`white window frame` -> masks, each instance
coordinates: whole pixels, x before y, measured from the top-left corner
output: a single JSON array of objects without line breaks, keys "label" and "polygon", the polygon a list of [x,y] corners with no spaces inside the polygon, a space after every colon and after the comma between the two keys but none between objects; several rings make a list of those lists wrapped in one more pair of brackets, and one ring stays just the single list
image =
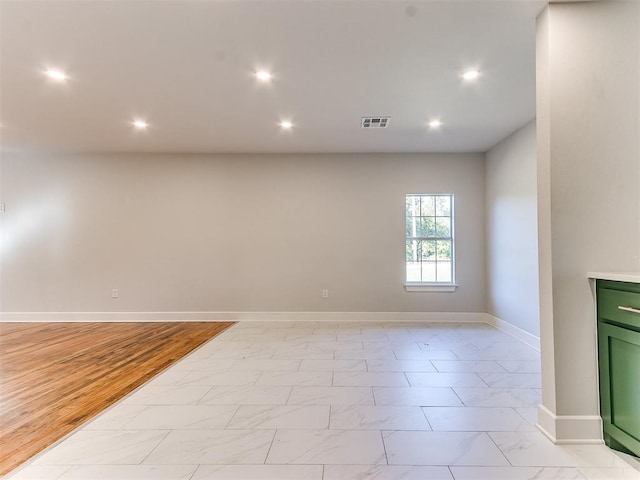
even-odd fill
[{"label": "white window frame", "polygon": [[[455,247],[455,234],[454,221],[455,217],[454,206],[454,194],[450,193],[416,193],[405,195],[405,246],[407,241],[413,240],[417,240],[421,241],[426,240],[449,240],[451,243],[451,281],[445,282],[413,282],[407,281],[407,272],[406,251],[405,254],[405,280],[404,287],[407,292],[455,292],[457,285],[455,282],[456,262]],[[408,197],[419,196],[423,197],[430,196],[434,197],[441,196],[446,196],[450,197],[450,236],[446,237],[415,237],[406,235],[406,223],[407,219],[406,210],[406,204]],[[436,260],[436,269],[437,267],[437,258]]]}]

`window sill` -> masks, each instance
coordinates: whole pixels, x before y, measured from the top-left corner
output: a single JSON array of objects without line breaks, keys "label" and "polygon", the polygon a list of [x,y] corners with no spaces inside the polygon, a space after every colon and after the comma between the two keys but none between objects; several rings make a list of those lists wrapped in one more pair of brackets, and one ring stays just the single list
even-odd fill
[{"label": "window sill", "polygon": [[456,284],[405,284],[404,287],[407,292],[454,292],[458,286]]}]

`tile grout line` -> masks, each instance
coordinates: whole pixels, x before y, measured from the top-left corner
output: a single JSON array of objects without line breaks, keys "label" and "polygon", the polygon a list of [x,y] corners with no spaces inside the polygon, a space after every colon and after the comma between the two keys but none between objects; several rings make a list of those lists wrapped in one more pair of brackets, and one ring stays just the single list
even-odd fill
[{"label": "tile grout line", "polygon": [[434,370],[435,373],[442,373],[444,372],[440,372],[437,367],[433,362],[433,359],[430,359],[426,361],[431,365]]},{"label": "tile grout line", "polygon": [[407,382],[409,388],[415,388],[411,383],[408,376],[407,377],[407,372],[403,372],[405,371],[401,372],[403,373],[404,377]]},{"label": "tile grout line", "polygon": [[490,432],[482,432],[485,433],[487,436],[500,452],[501,454],[506,460],[509,464],[509,465],[513,467],[517,466],[513,464],[492,437],[489,433]]},{"label": "tile grout line", "polygon": [[238,413],[242,405],[238,405],[236,409],[227,422],[223,428],[223,430],[227,430],[232,421]]},{"label": "tile grout line", "polygon": [[263,465],[267,465],[266,462],[275,441],[275,438],[278,431],[278,429],[275,429],[273,434],[271,443],[267,452],[264,460]]},{"label": "tile grout line", "polygon": [[171,432],[175,430],[176,429],[168,429],[164,436],[162,438],[150,451],[138,464],[139,465],[143,465],[144,463],[149,457],[169,435]]},{"label": "tile grout line", "polygon": [[447,469],[448,469],[452,479],[455,480],[456,480],[453,472],[451,468],[452,467],[451,465],[447,465]]},{"label": "tile grout line", "polygon": [[196,467],[191,474],[188,480],[193,480],[194,477],[196,473],[201,466],[201,464],[197,464]]},{"label": "tile grout line", "polygon": [[[430,431],[434,431],[432,424],[431,424],[427,415],[425,411],[425,408],[430,408],[428,407],[419,406],[418,408],[420,409],[427,422],[428,426],[429,424]],[[455,408],[457,407],[452,407]]]},{"label": "tile grout line", "polygon": [[470,407],[470,405],[467,405],[458,394],[453,387],[448,387],[460,401],[463,407]]},{"label": "tile grout line", "polygon": [[289,393],[286,400],[285,401],[284,405],[286,406],[289,405],[289,401],[293,391],[294,386],[291,386],[290,389]]},{"label": "tile grout line", "polygon": [[389,461],[387,452],[386,445],[384,441],[384,437],[383,432],[384,431],[380,430],[381,442],[382,440],[383,447],[385,454],[385,456],[386,464],[389,465]]},{"label": "tile grout line", "polygon": [[[148,410],[151,406],[152,405],[143,405],[144,408],[138,413],[124,423],[120,428],[120,430],[128,429],[127,428],[127,426],[131,423],[143,413]],[[82,427],[83,430],[92,423],[90,422],[88,423]],[[95,429],[98,430],[100,429]]]},{"label": "tile grout line", "polygon": [[477,377],[489,388],[494,388],[478,373],[488,373],[486,372],[473,372],[476,376]]},{"label": "tile grout line", "polygon": [[[259,371],[259,374],[253,382],[253,383],[248,384],[251,386],[258,386],[257,384],[258,382],[262,377],[264,373],[264,371]],[[231,386],[233,386],[232,384]]]}]

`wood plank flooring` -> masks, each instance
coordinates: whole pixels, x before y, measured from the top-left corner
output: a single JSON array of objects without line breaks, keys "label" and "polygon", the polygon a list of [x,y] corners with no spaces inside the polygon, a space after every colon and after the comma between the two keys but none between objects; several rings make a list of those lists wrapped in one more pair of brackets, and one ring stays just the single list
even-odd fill
[{"label": "wood plank flooring", "polygon": [[94,416],[197,347],[233,324],[229,322],[173,322],[169,323],[0,323],[0,475],[5,474]]}]

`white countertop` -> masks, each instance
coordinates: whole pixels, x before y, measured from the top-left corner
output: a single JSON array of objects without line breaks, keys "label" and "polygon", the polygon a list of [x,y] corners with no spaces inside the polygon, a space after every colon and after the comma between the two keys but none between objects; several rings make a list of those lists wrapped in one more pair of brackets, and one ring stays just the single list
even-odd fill
[{"label": "white countertop", "polygon": [[594,279],[609,280],[625,282],[640,283],[640,272],[588,272],[588,277]]}]

